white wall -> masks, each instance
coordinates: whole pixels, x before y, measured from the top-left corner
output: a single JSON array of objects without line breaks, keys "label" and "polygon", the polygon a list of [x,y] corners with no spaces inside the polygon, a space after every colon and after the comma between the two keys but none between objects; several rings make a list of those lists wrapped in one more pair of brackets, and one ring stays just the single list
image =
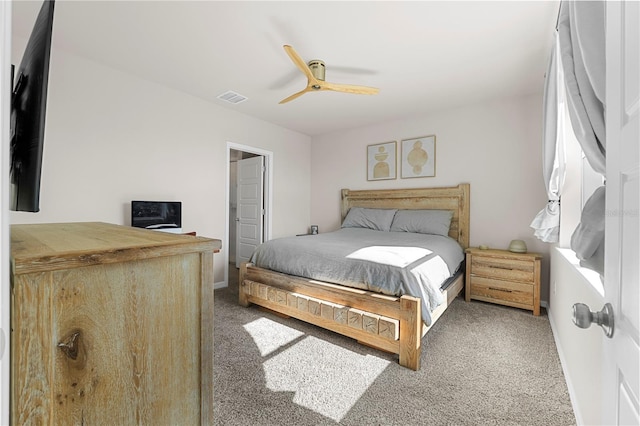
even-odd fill
[{"label": "white wall", "polygon": [[[512,238],[525,240],[529,250],[544,254],[542,277],[542,300],[548,300],[548,245],[535,239],[529,224],[547,200],[542,177],[541,155],[542,121],[542,98],[538,94],[460,108],[321,136],[312,138],[311,222],[320,226],[321,232],[338,228],[340,223],[340,188],[359,189],[403,188],[457,185],[464,182],[471,183],[471,212],[470,245],[485,244],[494,248],[507,248]],[[436,176],[431,178],[401,179],[399,171],[397,180],[366,181],[366,145],[398,140],[398,157],[400,139],[436,134]]]},{"label": "white wall", "polygon": [[604,305],[604,299],[580,272],[577,266],[578,261],[571,250],[553,248],[551,252],[551,291],[549,305],[549,317],[572,403],[578,425],[595,425],[601,423],[602,391],[602,349],[604,334],[599,327],[593,326],[586,330],[577,328],[572,322],[572,305],[577,302],[586,303],[593,310],[598,310]]},{"label": "white wall", "polygon": [[[41,192],[40,214],[11,212],[11,223],[101,221],[130,225],[130,201],[134,199],[153,200],[178,200],[183,202],[183,231],[194,231],[203,236],[224,240],[225,228],[227,173],[227,141],[274,152],[273,237],[305,232],[309,223],[310,145],[309,137],[221,107],[205,101],[58,50],[52,53]],[[221,252],[215,259],[215,281],[224,281],[224,256]],[[14,39],[14,64],[22,55],[24,41]]]},{"label": "white wall", "polygon": [[577,328],[572,321],[572,305],[578,302],[585,303],[593,310],[598,310],[604,305],[603,289],[597,273],[580,268],[574,253],[569,249],[571,236],[580,219],[582,204],[582,160],[581,149],[572,131],[569,127],[565,135],[566,165],[565,182],[563,186],[560,216],[561,223],[558,247],[551,250],[550,274],[549,318],[578,424],[593,425],[601,423],[602,395],[602,355],[604,334],[599,327],[593,326],[585,330]]}]

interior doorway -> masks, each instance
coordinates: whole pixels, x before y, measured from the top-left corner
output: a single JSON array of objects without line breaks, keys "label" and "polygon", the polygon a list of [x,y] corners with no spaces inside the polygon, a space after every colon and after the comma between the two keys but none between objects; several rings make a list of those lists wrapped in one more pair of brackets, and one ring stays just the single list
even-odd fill
[{"label": "interior doorway", "polygon": [[[271,232],[271,213],[272,153],[253,147],[228,143],[227,148],[228,157],[227,194],[227,227],[226,238],[225,285],[229,285],[237,280],[239,262],[247,260],[253,247],[260,242],[268,240]],[[251,200],[250,205],[244,204],[244,211],[239,211],[238,200],[238,195],[244,192],[238,190],[240,182],[238,172],[247,169],[238,165],[247,164],[254,164],[253,160],[260,160],[256,164],[261,164],[262,172],[261,181],[259,190],[255,190],[255,186],[248,189],[253,195],[254,189],[258,200]],[[249,216],[254,220],[247,222],[247,210],[250,210]],[[243,215],[242,224],[239,220]],[[249,241],[245,238],[249,235]]]}]

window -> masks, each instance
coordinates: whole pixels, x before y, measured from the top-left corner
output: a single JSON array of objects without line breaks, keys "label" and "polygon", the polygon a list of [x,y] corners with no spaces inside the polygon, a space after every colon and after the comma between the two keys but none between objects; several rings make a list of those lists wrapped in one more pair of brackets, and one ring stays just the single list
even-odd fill
[{"label": "window", "polygon": [[603,286],[598,273],[586,268],[581,267],[578,260],[570,247],[571,236],[579,223],[583,207],[585,203],[597,188],[603,185],[604,180],[603,176],[593,170],[582,150],[571,128],[568,113],[565,109],[566,123],[564,134],[566,166],[565,182],[562,189],[560,223],[560,236],[558,245],[563,253],[599,294],[604,294]]}]

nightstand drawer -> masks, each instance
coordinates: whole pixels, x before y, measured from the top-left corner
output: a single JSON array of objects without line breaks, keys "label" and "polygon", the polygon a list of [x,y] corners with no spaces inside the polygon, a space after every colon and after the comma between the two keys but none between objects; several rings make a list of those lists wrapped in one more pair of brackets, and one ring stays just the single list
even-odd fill
[{"label": "nightstand drawer", "polygon": [[471,275],[479,276],[531,283],[534,281],[534,265],[532,261],[528,260],[504,259],[496,257],[481,256],[474,255],[472,259],[471,266]]},{"label": "nightstand drawer", "polygon": [[534,303],[534,286],[530,284],[516,282],[496,280],[477,276],[471,276],[470,288],[471,296],[475,299],[489,301],[509,302],[524,307],[532,307]]}]

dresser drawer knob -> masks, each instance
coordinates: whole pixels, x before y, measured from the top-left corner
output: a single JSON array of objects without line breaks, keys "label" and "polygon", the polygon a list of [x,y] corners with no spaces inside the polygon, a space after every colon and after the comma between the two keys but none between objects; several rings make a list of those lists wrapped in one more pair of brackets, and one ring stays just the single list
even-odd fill
[{"label": "dresser drawer knob", "polygon": [[75,361],[78,357],[78,350],[80,333],[79,331],[72,334],[63,341],[57,345],[65,354],[65,355]]}]

